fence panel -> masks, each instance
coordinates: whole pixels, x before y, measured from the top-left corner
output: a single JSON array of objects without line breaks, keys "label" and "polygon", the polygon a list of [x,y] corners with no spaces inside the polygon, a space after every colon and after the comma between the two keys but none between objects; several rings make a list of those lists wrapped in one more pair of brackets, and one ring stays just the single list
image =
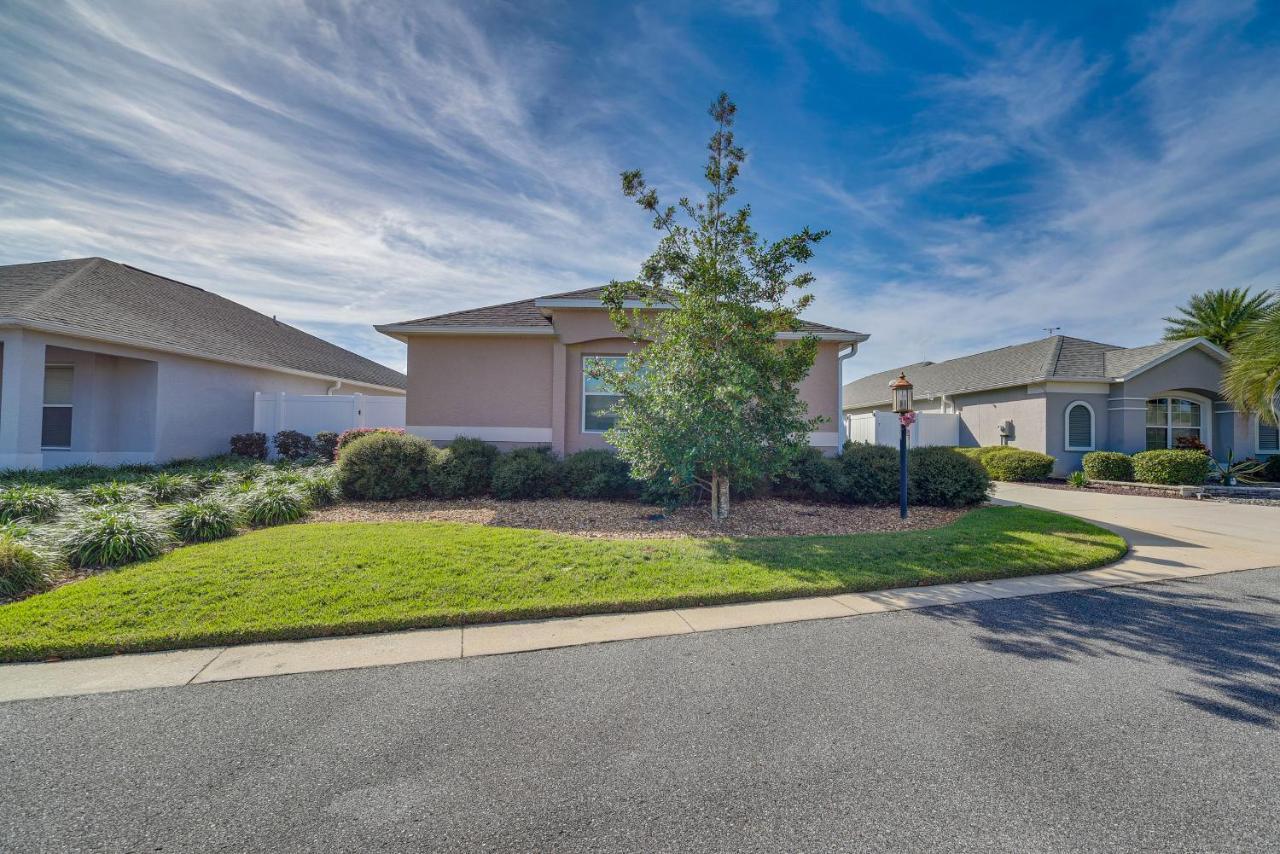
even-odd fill
[{"label": "fence panel", "polygon": [[403,428],[405,424],[405,400],[404,396],[338,395],[312,395],[277,392],[265,393],[255,393],[254,406],[254,430],[271,435],[285,429],[295,430],[310,435],[323,431],[339,432],[358,427],[384,427]]},{"label": "fence panel", "polygon": [[[856,443],[863,442],[894,447],[898,446],[900,425],[898,416],[891,412],[878,411],[869,413],[848,416],[847,427],[849,440]],[[911,446],[918,447],[938,445],[955,446],[959,444],[959,415],[950,413],[917,412],[917,420],[909,432],[908,441]]]}]

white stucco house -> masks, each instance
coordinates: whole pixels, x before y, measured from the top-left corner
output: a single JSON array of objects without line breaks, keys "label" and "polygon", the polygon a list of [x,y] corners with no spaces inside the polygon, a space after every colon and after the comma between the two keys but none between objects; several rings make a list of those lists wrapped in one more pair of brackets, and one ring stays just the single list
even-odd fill
[{"label": "white stucco house", "polygon": [[253,430],[255,392],[404,395],[405,377],[401,373],[203,289],[101,258],[80,259],[0,266],[0,468],[54,468],[76,463],[119,464],[205,456],[226,452],[230,435]]}]

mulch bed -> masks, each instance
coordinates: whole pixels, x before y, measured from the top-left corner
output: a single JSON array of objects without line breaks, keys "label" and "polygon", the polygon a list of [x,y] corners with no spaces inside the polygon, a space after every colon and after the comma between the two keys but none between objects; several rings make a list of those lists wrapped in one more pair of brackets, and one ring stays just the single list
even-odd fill
[{"label": "mulch bed", "polygon": [[964,509],[912,507],[907,521],[899,520],[897,508],[816,504],[776,499],[755,499],[733,502],[729,519],[717,527],[711,524],[706,506],[685,507],[668,514],[657,507],[631,502],[588,501],[565,499],[521,501],[475,500],[435,500],[379,502],[347,502],[309,514],[310,521],[337,522],[446,521],[554,531],[587,537],[627,539],[731,536],[735,537],[829,535],[928,529],[947,525],[966,513]]}]

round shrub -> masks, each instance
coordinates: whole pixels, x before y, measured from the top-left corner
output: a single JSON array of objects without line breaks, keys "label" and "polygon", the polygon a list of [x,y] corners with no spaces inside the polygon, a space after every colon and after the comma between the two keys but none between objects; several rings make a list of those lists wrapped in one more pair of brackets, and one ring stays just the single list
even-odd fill
[{"label": "round shrub", "polygon": [[866,443],[847,443],[838,459],[841,478],[841,497],[850,503],[879,505],[895,503],[899,497],[899,474],[898,449]]},{"label": "round shrub", "polygon": [[1006,447],[993,452],[980,455],[980,461],[991,479],[999,481],[1014,482],[1037,481],[1046,479],[1051,473],[1055,464],[1055,458],[1049,455],[1032,451]]},{"label": "round shrub", "polygon": [[481,496],[488,492],[492,481],[493,465],[500,453],[495,446],[482,440],[468,437],[457,437],[440,455],[438,464],[432,467],[429,476],[430,491],[435,496],[446,499]]},{"label": "round shrub", "polygon": [[389,500],[421,495],[427,493],[430,471],[440,458],[440,451],[427,440],[401,433],[375,432],[355,439],[342,449],[338,463],[339,481],[342,491],[352,498],[370,500]]},{"label": "round shrub", "polygon": [[1173,485],[1203,485],[1209,473],[1211,464],[1209,456],[1198,450],[1158,449],[1137,453],[1132,458],[1135,481],[1143,483]]},{"label": "round shrub", "polygon": [[335,431],[318,431],[312,439],[313,453],[324,462],[331,462],[335,458],[339,436]]},{"label": "round shrub", "polygon": [[224,497],[214,496],[206,496],[178,504],[172,509],[170,517],[171,525],[174,534],[180,541],[189,543],[205,542],[227,537],[235,533],[239,511],[233,502]]},{"label": "round shrub", "polygon": [[566,457],[561,467],[561,477],[566,494],[574,499],[619,500],[630,497],[635,491],[635,482],[631,479],[629,463],[607,450],[591,449],[577,452]]},{"label": "round shrub", "polygon": [[48,586],[52,576],[52,564],[46,557],[30,545],[15,537],[0,534],[0,597],[13,598],[28,593],[36,592]]},{"label": "round shrub", "polygon": [[230,440],[230,450],[232,455],[254,459],[265,459],[267,454],[267,437],[265,433],[259,432],[246,433],[233,435]]},{"label": "round shrub", "polygon": [[194,496],[199,491],[199,487],[195,479],[187,475],[176,474],[167,472],[163,472],[150,476],[140,484],[141,491],[155,504],[168,504]]},{"label": "round shrub", "polygon": [[59,512],[65,501],[65,495],[53,487],[22,484],[0,490],[0,522],[8,522],[20,519],[36,522],[51,520]]},{"label": "round shrub", "polygon": [[494,464],[491,488],[495,497],[502,499],[533,499],[561,495],[560,466],[547,447],[518,449],[498,457]]},{"label": "round shrub", "polygon": [[1089,480],[1134,481],[1134,467],[1132,458],[1128,455],[1120,452],[1096,451],[1085,454],[1082,461],[1084,474]]},{"label": "round shrub", "polygon": [[338,437],[335,446],[335,457],[354,441],[365,436],[383,433],[388,433],[400,435],[405,435],[405,430],[398,428],[353,428],[342,432]]},{"label": "round shrub", "polygon": [[990,478],[981,463],[949,447],[915,447],[908,451],[909,500],[917,504],[948,507],[968,506],[980,503],[987,499],[990,486]]},{"label": "round shrub", "polygon": [[164,551],[172,542],[165,520],[156,511],[119,505],[109,505],[84,508],[64,519],[52,535],[53,542],[70,565],[77,567],[111,567],[155,557]]},{"label": "round shrub", "polygon": [[93,506],[105,506],[125,504],[135,501],[141,497],[139,489],[135,486],[117,481],[109,481],[87,485],[75,495],[82,504]]},{"label": "round shrub", "polygon": [[295,430],[281,430],[274,435],[273,443],[278,454],[288,460],[299,460],[314,453],[313,439],[305,434]]},{"label": "round shrub", "polygon": [[245,523],[255,527],[263,527],[294,522],[302,518],[309,508],[307,499],[303,492],[294,485],[276,483],[261,485],[244,495],[240,504],[241,517]]},{"label": "round shrub", "polygon": [[771,492],[781,497],[799,500],[824,501],[837,501],[841,499],[844,486],[843,473],[839,459],[826,456],[819,449],[808,447],[800,454],[783,474],[776,477]]}]

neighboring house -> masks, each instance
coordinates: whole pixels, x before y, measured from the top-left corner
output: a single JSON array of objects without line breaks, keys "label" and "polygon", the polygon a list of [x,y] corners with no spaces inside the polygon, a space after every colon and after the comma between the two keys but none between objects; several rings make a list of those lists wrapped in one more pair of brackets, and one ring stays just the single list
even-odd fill
[{"label": "neighboring house", "polygon": [[404,394],[403,374],[199,288],[98,257],[0,267],[0,468],[50,468],[76,463],[120,464],[202,456],[226,452],[230,435],[253,430],[254,392]]},{"label": "neighboring house", "polygon": [[845,385],[843,404],[846,416],[889,409],[889,385],[902,371],[914,385],[915,407],[922,412],[956,413],[961,446],[1009,445],[1047,453],[1057,458],[1056,473],[1065,474],[1080,468],[1082,456],[1093,449],[1132,453],[1155,448],[1174,447],[1179,437],[1196,437],[1221,460],[1232,450],[1236,457],[1264,457],[1277,453],[1277,430],[1237,411],[1219,393],[1226,352],[1203,338],[1126,348],[1063,336],[1052,337],[941,362],[921,362],[866,377]]},{"label": "neighboring house", "polygon": [[[600,300],[601,288],[591,288],[375,327],[381,332],[408,343],[407,431],[441,443],[461,435],[477,437],[504,446],[549,445],[558,456],[585,449],[608,447],[602,435],[615,419],[610,409],[617,398],[588,377],[584,383],[583,365],[592,358],[624,359],[638,346],[616,330]],[[843,442],[843,419],[839,417],[841,365],[868,335],[804,321],[801,332],[780,335],[779,339],[796,339],[811,333],[820,339],[815,365],[799,389],[811,415],[825,416],[827,422],[810,437],[811,444],[833,454]],[[632,309],[644,307],[637,302],[624,304]]]}]

